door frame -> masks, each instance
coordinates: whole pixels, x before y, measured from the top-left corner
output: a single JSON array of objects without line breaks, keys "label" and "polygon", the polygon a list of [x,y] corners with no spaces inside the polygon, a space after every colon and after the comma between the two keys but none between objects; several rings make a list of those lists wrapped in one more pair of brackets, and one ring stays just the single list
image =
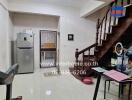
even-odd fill
[{"label": "door frame", "polygon": [[[39,53],[40,58],[39,62],[40,68],[51,68],[56,67],[57,69],[58,74],[60,72],[59,61],[59,55],[60,51],[59,53],[60,47],[60,32],[55,31],[51,30],[40,30],[39,35],[39,41],[40,39],[39,44],[39,49],[40,55]],[[56,53],[55,62],[55,66],[51,67],[41,67],[41,35],[42,31],[45,31],[56,32]],[[59,42],[59,43],[58,44],[58,42]]]}]

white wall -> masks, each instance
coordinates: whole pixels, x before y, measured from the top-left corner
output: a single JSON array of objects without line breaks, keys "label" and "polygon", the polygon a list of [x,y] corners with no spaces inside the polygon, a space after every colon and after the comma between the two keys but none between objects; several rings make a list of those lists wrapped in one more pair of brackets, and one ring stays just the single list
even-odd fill
[{"label": "white wall", "polygon": [[11,45],[10,47],[11,39],[11,29],[12,31],[11,26],[12,26],[8,11],[6,8],[5,6],[4,8],[4,4],[0,3],[0,24],[1,22],[0,27],[0,70],[5,71],[6,71],[9,66],[11,65],[11,61],[9,60],[11,60],[10,55],[11,55],[10,51]]},{"label": "white wall", "polygon": [[88,3],[87,3],[81,8],[80,12],[80,16],[83,17],[88,17],[86,16],[90,15],[95,12],[107,5],[110,3],[108,2],[99,1],[93,0],[89,0]]},{"label": "white wall", "polygon": [[[60,16],[60,21],[59,25],[60,29],[60,62],[71,62],[75,60],[74,53],[75,55],[75,49],[77,48],[82,49],[94,43],[95,43],[96,25],[96,23],[87,19],[80,18],[80,14],[79,9],[75,8],[53,5],[44,4],[40,4],[36,2],[35,3],[31,2],[21,1],[16,1],[13,3],[14,2],[10,2],[9,7],[10,11],[17,12],[35,13],[44,14]],[[75,40],[72,42],[67,40],[67,35],[70,34],[74,34],[75,36]],[[72,66],[66,65],[65,68],[70,67]],[[63,68],[64,68],[64,65],[60,67]]]},{"label": "white wall", "polygon": [[13,40],[15,41],[17,37],[16,38],[17,34],[17,33],[22,32],[26,30],[32,29],[31,30],[33,31],[34,35],[34,59],[35,69],[37,69],[41,66],[39,66],[40,60],[40,50],[39,52],[40,48],[40,40],[39,36],[40,34],[40,30],[52,30],[57,31],[58,27],[58,22],[59,18],[54,16],[41,15],[29,14],[19,13],[15,13],[14,15],[13,13],[13,17],[14,33],[13,31],[14,35],[14,39]]},{"label": "white wall", "polygon": [[7,0],[0,0],[0,5],[5,8],[8,9],[8,4]]}]

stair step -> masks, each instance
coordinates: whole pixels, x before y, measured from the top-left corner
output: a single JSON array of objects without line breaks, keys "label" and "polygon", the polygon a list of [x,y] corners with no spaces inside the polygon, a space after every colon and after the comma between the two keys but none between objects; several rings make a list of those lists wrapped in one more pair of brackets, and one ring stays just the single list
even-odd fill
[{"label": "stair step", "polygon": [[102,47],[102,45],[98,46],[97,45],[98,52]]},{"label": "stair step", "polygon": [[84,57],[94,57],[94,55],[84,55]]},{"label": "stair step", "polygon": [[97,52],[97,49],[94,53],[96,57],[97,57],[99,50]]},{"label": "stair step", "polygon": [[108,41],[107,38],[106,40],[102,40],[102,43],[104,43]]},{"label": "stair step", "polygon": [[118,29],[123,25],[119,24],[121,25],[113,26],[112,27],[112,34],[114,34],[118,32]]},{"label": "stair step", "polygon": [[112,32],[111,34],[107,34],[107,41],[113,36]]},{"label": "stair step", "polygon": [[128,17],[132,16],[132,13],[130,13],[132,10],[132,5],[127,7],[126,8],[126,15],[124,15]]},{"label": "stair step", "polygon": [[121,26],[119,25],[112,25],[112,28],[119,28]]},{"label": "stair step", "polygon": [[125,16],[121,17],[119,19],[118,25],[120,25],[121,27],[122,23],[124,23],[124,21],[128,18]]}]

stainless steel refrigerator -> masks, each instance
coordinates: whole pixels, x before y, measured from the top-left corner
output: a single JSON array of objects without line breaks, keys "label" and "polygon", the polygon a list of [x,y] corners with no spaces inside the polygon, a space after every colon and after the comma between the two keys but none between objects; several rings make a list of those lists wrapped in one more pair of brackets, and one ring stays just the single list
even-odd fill
[{"label": "stainless steel refrigerator", "polygon": [[16,53],[16,61],[19,65],[18,73],[33,73],[34,71],[34,39],[33,34],[23,33],[18,33],[17,35],[16,48],[17,46]]}]

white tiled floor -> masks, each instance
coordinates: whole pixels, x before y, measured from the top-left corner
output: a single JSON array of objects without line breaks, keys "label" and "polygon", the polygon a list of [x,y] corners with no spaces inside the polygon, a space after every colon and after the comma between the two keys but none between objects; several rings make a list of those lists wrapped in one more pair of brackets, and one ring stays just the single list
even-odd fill
[{"label": "white tiled floor", "polygon": [[[42,70],[37,70],[36,72],[32,74],[28,74],[16,75],[15,80],[14,78],[13,89],[13,97],[19,96],[23,96],[23,100],[92,100],[95,87],[96,79],[94,79],[94,84],[92,85],[87,85],[83,84],[72,76],[71,74],[67,75],[60,75],[50,76],[48,77],[44,76],[44,73],[48,70],[44,69],[40,69]],[[116,85],[112,85],[110,95],[107,95],[108,98],[110,98],[110,100],[117,100],[118,90]],[[104,82],[102,79],[98,95],[98,99],[96,100],[103,100],[103,92]],[[0,86],[0,100],[3,100],[5,97],[5,86]],[[52,69],[47,69],[50,70]]]}]

